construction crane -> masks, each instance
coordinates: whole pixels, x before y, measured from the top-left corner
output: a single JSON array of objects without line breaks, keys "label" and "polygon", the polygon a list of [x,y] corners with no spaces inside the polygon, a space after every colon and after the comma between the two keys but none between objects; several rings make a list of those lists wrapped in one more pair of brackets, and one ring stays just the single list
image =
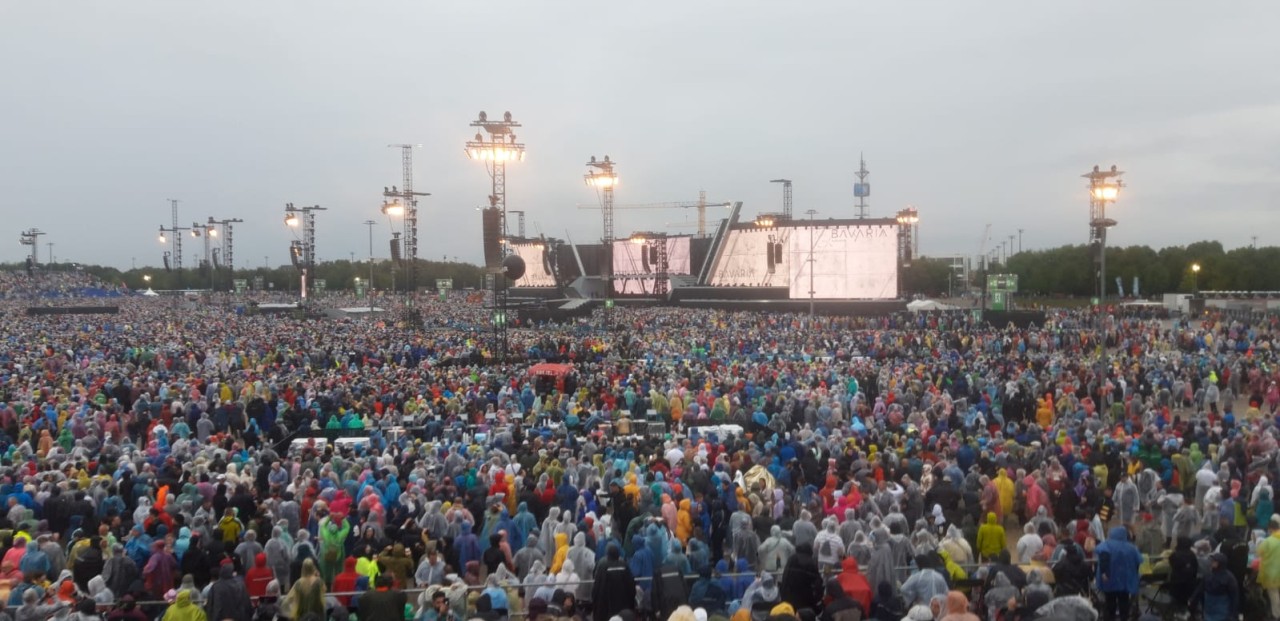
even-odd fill
[{"label": "construction crane", "polygon": [[990,240],[990,234],[992,225],[989,223],[985,225],[984,231],[980,240],[979,247],[977,255],[980,269],[985,270],[987,266],[987,256],[986,251],[987,245]]},{"label": "construction crane", "polygon": [[783,188],[783,210],[782,214],[785,220],[790,220],[792,216],[792,181],[789,179],[773,179],[770,183],[781,183]]},{"label": "construction crane", "polygon": [[[724,202],[707,202],[705,191],[700,191],[698,202],[671,202],[613,205],[613,209],[685,209],[692,208],[697,209],[698,219],[698,237],[706,238],[706,213],[707,207],[729,207],[732,203]],[[579,204],[577,208],[585,210],[598,210],[602,208],[597,205],[591,205]]]},{"label": "construction crane", "polygon": [[980,309],[986,310],[986,299],[987,293],[985,280],[989,264],[986,249],[990,238],[990,234],[992,225],[989,223],[985,225],[983,233],[980,239],[977,257],[979,270],[984,280],[976,285],[981,289],[982,296]]}]

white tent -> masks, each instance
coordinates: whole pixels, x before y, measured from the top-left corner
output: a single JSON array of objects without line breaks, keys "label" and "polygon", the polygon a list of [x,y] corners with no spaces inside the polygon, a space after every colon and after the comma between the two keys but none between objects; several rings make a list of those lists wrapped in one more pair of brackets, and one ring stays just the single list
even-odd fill
[{"label": "white tent", "polygon": [[149,288],[140,294],[147,297],[156,297],[160,295],[153,290]]},{"label": "white tent", "polygon": [[907,310],[911,312],[941,311],[946,310],[954,310],[958,307],[941,303],[935,300],[916,300],[907,304]]}]

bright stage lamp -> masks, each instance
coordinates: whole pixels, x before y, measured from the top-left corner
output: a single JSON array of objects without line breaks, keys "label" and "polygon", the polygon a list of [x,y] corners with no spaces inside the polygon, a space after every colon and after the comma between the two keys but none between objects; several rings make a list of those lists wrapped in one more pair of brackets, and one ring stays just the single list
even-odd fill
[{"label": "bright stage lamp", "polygon": [[1112,184],[1098,185],[1092,189],[1092,195],[1095,200],[1108,201],[1113,201],[1117,198],[1119,189],[1118,187]]}]

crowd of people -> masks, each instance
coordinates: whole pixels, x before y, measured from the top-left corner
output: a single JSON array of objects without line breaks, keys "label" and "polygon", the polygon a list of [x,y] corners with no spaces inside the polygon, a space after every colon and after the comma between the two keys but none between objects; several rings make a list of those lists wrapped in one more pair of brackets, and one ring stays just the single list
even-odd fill
[{"label": "crowd of people", "polygon": [[[387,314],[349,319],[310,319],[239,312],[231,299],[121,298],[115,315],[23,316],[24,292],[50,289],[9,273],[0,312],[0,529],[0,601],[14,621],[50,618],[195,621],[406,619],[433,621],[699,619],[945,620],[1128,619],[1144,580],[1164,583],[1173,610],[1194,610],[1208,620],[1280,618],[1280,518],[1274,512],[1280,325],[1275,318],[1130,319],[1092,310],[1049,310],[1042,326],[989,326],[968,313],[859,318],[660,308],[615,308],[593,318],[510,330],[515,360],[495,361],[482,300],[418,296],[412,323],[391,303]],[[529,373],[541,361],[570,364],[564,376]]]}]

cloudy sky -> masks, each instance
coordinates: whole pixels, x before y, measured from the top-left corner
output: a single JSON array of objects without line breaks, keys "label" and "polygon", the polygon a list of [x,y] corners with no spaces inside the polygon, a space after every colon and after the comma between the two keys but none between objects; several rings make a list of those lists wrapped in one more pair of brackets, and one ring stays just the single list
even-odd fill
[{"label": "cloudy sky", "polygon": [[[871,215],[885,216],[910,203],[921,210],[921,244],[924,254],[975,253],[988,222],[996,242],[1022,229],[1026,249],[1086,240],[1087,201],[1080,175],[1096,164],[1119,164],[1130,185],[1111,214],[1119,221],[1112,244],[1172,245],[1214,237],[1228,246],[1279,244],[1280,152],[1279,3],[908,1],[460,2],[427,1],[187,2],[129,0],[109,3],[0,2],[0,117],[0,221],[4,222],[0,261],[21,260],[18,231],[39,226],[59,259],[115,265],[160,265],[157,226],[171,222],[167,198],[181,198],[181,221],[238,217],[236,263],[251,266],[286,261],[291,233],[282,223],[284,203],[321,204],[317,245],[320,259],[368,256],[367,219],[376,219],[374,252],[386,256],[387,222],[378,212],[382,186],[400,183],[400,153],[388,143],[416,143],[416,186],[434,195],[421,201],[421,257],[481,261],[479,206],[488,194],[488,176],[462,149],[478,111],[513,112],[529,159],[509,169],[509,208],[527,210],[531,230],[584,242],[600,237],[599,215],[575,206],[597,200],[581,180],[588,156],[608,154],[619,162],[618,203],[694,200],[703,188],[712,200],[742,200],[746,215],[779,209],[782,191],[770,179],[793,178],[796,209],[839,218],[853,215],[852,182],[862,152],[872,173]],[[692,221],[692,212],[628,211],[618,216],[618,234]]]}]

